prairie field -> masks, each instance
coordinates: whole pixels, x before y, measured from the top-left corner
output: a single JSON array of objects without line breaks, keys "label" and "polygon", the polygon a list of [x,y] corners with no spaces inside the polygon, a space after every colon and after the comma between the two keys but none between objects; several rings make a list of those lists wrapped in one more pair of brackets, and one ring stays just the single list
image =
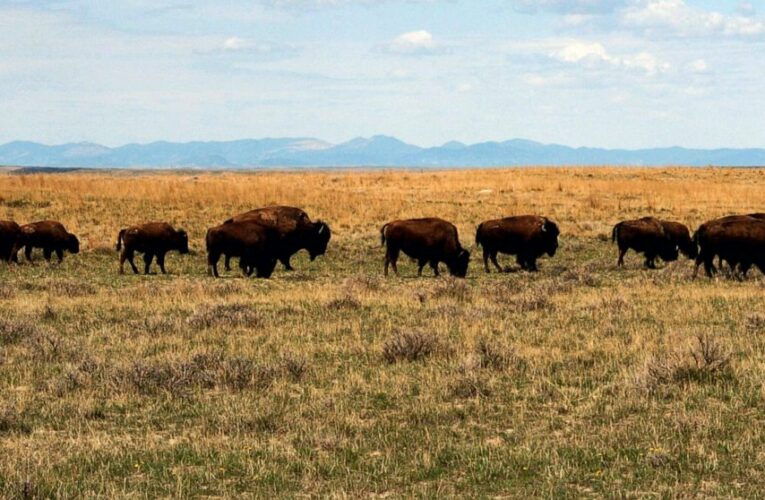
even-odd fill
[{"label": "prairie field", "polygon": [[[81,253],[49,266],[36,251],[34,265],[0,266],[0,497],[376,496],[599,497],[762,497],[765,470],[765,280],[755,268],[747,280],[692,278],[693,262],[684,259],[647,271],[633,252],[619,270],[610,231],[618,220],[654,215],[696,226],[716,216],[765,210],[765,169],[603,168],[602,167],[432,171],[210,172],[85,172],[19,175],[0,171],[0,218],[24,222],[57,218],[81,239]],[[214,280],[206,274],[204,232],[236,213],[271,204],[297,205],[331,226],[333,234],[327,254],[310,263],[305,251],[293,257],[294,272],[279,267],[271,280],[245,279],[236,271]],[[379,227],[392,219],[437,215],[455,223],[472,258],[467,279],[416,277],[416,265],[402,257],[399,277],[383,278]],[[474,238],[476,225],[485,219],[535,212],[556,220],[562,232],[556,257],[541,259],[539,273],[518,272],[513,257],[500,256],[510,272],[485,274]],[[191,254],[167,256],[168,275],[119,275],[115,240],[120,227],[160,219],[189,231]]]}]

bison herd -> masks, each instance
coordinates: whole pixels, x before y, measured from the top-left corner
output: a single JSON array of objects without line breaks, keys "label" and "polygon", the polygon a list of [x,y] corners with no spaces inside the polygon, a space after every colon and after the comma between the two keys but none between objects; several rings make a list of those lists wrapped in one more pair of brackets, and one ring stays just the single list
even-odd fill
[{"label": "bison herd", "polygon": [[[726,262],[731,272],[745,277],[753,265],[765,274],[765,213],[734,215],[705,222],[692,236],[689,229],[681,223],[648,217],[620,222],[613,227],[611,240],[618,245],[617,267],[623,265],[625,255],[630,249],[645,256],[645,267],[654,269],[657,257],[666,262],[677,260],[680,254],[695,260],[694,278],[703,263],[706,275],[711,277],[718,271],[714,264],[715,256],[721,269]],[[215,277],[219,277],[218,262],[224,257],[226,270],[230,270],[230,258],[237,257],[243,275],[269,278],[280,261],[286,270],[292,270],[290,258],[300,250],[307,250],[311,260],[325,253],[331,237],[330,227],[322,221],[312,221],[305,211],[295,207],[271,206],[240,214],[207,231],[206,242],[208,273]],[[466,277],[471,253],[461,245],[455,225],[438,217],[391,221],[380,229],[382,243],[385,247],[384,272],[386,277],[390,266],[398,276],[397,260],[402,252],[417,262],[419,277],[426,264],[439,276],[439,264],[444,263],[452,277]],[[482,222],[477,228],[475,242],[483,251],[484,270],[490,273],[489,260],[499,272],[504,271],[497,260],[498,253],[514,255],[521,270],[536,271],[538,258],[546,254],[553,258],[558,248],[559,227],[548,218],[534,215],[521,215]],[[120,229],[115,247],[119,253],[119,272],[123,273],[126,260],[135,274],[139,272],[134,262],[135,253],[143,253],[144,271],[147,275],[155,258],[161,272],[166,274],[165,257],[168,252],[189,253],[188,234],[165,223],[154,222]],[[0,221],[0,258],[9,264],[18,262],[18,252],[23,248],[27,260],[31,262],[33,248],[40,248],[48,262],[54,252],[61,263],[65,251],[75,254],[79,252],[79,240],[59,222],[47,220],[20,226],[12,221]]]}]

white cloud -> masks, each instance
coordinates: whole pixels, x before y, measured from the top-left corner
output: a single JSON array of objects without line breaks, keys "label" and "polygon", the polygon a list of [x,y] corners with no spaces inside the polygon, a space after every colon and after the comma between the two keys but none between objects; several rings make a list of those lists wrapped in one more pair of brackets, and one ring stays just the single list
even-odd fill
[{"label": "white cloud", "polygon": [[566,14],[603,13],[609,13],[629,3],[629,0],[513,0],[516,9],[522,12],[531,13],[550,11]]},{"label": "white cloud", "polygon": [[419,30],[406,33],[399,35],[386,46],[386,50],[392,53],[403,54],[428,54],[437,52],[438,48],[431,33],[425,30]]},{"label": "white cloud", "polygon": [[626,27],[643,30],[649,34],[656,35],[701,36],[719,35],[732,36],[750,36],[765,33],[765,24],[760,20],[754,17],[739,14],[733,15],[727,15],[714,11],[704,11],[687,5],[684,0],[643,0],[621,12],[621,23]]},{"label": "white cloud", "polygon": [[658,59],[653,55],[645,51],[634,54],[612,55],[601,43],[575,40],[568,42],[560,48],[550,53],[549,57],[568,64],[578,64],[591,67],[600,66],[630,70],[637,70],[648,75],[654,75],[668,71],[671,65]]},{"label": "white cloud", "polygon": [[468,83],[462,83],[457,86],[456,91],[459,93],[466,93],[471,92],[474,88],[472,84]]},{"label": "white cloud", "polygon": [[614,62],[614,60],[607,52],[603,45],[597,42],[593,43],[581,41],[574,41],[551,53],[550,56],[561,61],[570,63],[607,61],[608,62]]}]

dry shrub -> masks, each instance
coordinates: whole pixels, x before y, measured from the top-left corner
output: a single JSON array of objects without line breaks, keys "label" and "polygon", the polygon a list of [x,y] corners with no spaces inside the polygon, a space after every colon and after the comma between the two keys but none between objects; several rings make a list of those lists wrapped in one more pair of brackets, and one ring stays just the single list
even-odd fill
[{"label": "dry shrub", "polygon": [[692,347],[688,351],[673,353],[663,357],[653,356],[646,364],[644,373],[638,383],[651,393],[656,392],[660,387],[672,384],[683,384],[691,382],[713,382],[719,379],[730,378],[732,374],[730,361],[731,355],[727,348],[720,345],[715,339],[705,335],[698,335]]},{"label": "dry shrub", "polygon": [[438,299],[445,298],[454,300],[460,302],[469,302],[471,298],[471,290],[465,279],[444,276],[438,281],[431,294],[432,298]]},{"label": "dry shrub", "polygon": [[547,290],[538,289],[534,289],[515,296],[510,300],[508,305],[517,312],[528,312],[544,310],[551,310],[555,307],[550,298],[550,295]]},{"label": "dry shrub", "polygon": [[559,277],[565,282],[586,285],[584,286],[594,287],[599,284],[598,278],[591,270],[584,266],[580,266],[566,271]]},{"label": "dry shrub", "polygon": [[27,434],[31,433],[32,428],[28,422],[24,411],[21,411],[13,405],[7,404],[4,408],[0,409],[0,435],[5,434],[12,434],[14,433]]},{"label": "dry shrub", "polygon": [[514,348],[491,341],[484,337],[481,337],[476,344],[475,352],[478,359],[478,365],[484,369],[490,369],[496,371],[504,371],[512,368],[518,371],[525,371],[526,367],[526,361],[516,353]]},{"label": "dry shrub", "polygon": [[214,326],[223,326],[231,328],[238,327],[244,327],[251,328],[255,327],[260,323],[260,319],[256,311],[252,309],[249,305],[241,303],[232,303],[209,306],[205,306],[196,311],[188,320],[189,324],[193,327],[199,329],[210,328]]},{"label": "dry shrub", "polygon": [[135,363],[123,373],[123,378],[141,394],[154,395],[164,392],[174,397],[188,397],[193,389],[211,389],[218,386],[224,386],[234,391],[242,391],[248,389],[266,390],[272,385],[279,373],[278,369],[269,365],[259,365],[251,359],[240,357],[225,358],[221,353],[204,353],[195,355],[190,361],[157,361],[149,363],[142,361]]},{"label": "dry shrub", "polygon": [[382,279],[377,275],[360,274],[344,279],[344,288],[347,294],[351,295],[355,293],[361,293],[380,290]]},{"label": "dry shrub", "polygon": [[490,396],[491,392],[488,384],[480,372],[472,371],[466,371],[455,378],[450,384],[449,389],[452,396],[460,398],[467,398],[486,397]]},{"label": "dry shrub", "polygon": [[240,294],[245,291],[245,286],[239,281],[216,281],[213,285],[206,288],[205,289],[208,295],[212,295],[222,297],[227,297],[233,295]]},{"label": "dry shrub", "polygon": [[346,294],[346,295],[340,298],[334,299],[327,304],[327,308],[334,310],[356,310],[361,308],[362,306],[361,302],[350,294]]},{"label": "dry shrub", "polygon": [[0,285],[0,300],[7,300],[12,298],[15,296],[15,292],[12,287],[4,283],[3,283],[1,284]]},{"label": "dry shrub", "polygon": [[0,345],[13,344],[23,339],[28,339],[38,335],[40,331],[36,324],[30,320],[22,319],[0,319]]},{"label": "dry shrub", "polygon": [[438,345],[438,341],[434,335],[417,332],[410,332],[406,333],[397,333],[391,339],[387,341],[383,347],[383,356],[386,361],[391,364],[401,361],[418,361],[431,355],[436,349]]},{"label": "dry shrub", "polygon": [[765,314],[760,313],[756,313],[747,317],[747,329],[752,333],[760,333],[765,331]]},{"label": "dry shrub", "polygon": [[67,280],[55,280],[48,283],[47,288],[54,295],[66,297],[80,297],[92,295],[95,295],[97,291],[95,287],[89,283]]},{"label": "dry shrub", "polygon": [[287,355],[283,356],[282,361],[283,366],[287,374],[293,382],[298,382],[302,380],[308,369],[308,362],[303,358],[297,357],[288,353]]},{"label": "dry shrub", "polygon": [[169,318],[157,316],[145,316],[138,319],[128,321],[127,326],[135,333],[145,333],[154,336],[164,335],[177,331],[179,327],[177,320]]}]

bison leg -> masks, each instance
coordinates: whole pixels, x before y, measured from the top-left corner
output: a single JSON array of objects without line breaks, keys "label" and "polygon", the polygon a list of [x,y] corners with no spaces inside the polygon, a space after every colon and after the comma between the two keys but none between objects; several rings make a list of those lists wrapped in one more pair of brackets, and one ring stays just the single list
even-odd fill
[{"label": "bison leg", "polygon": [[165,264],[165,253],[158,253],[157,256],[157,263],[159,266],[162,273],[163,274],[167,274],[164,264]]},{"label": "bison leg", "polygon": [[483,260],[485,271],[486,273],[490,273],[490,270],[488,264],[489,256],[489,252],[485,247],[484,245],[483,254]]},{"label": "bison leg", "polygon": [[[490,258],[492,263],[495,267],[499,273],[502,273],[503,271],[497,260],[497,252],[495,251],[490,254]],[[487,272],[488,272],[488,267],[486,268]]]},{"label": "bison leg", "polygon": [[221,255],[218,253],[212,252],[208,252],[208,256],[207,260],[208,264],[208,273],[217,279],[219,276],[217,266],[219,260]]},{"label": "bison leg", "polygon": [[422,276],[422,272],[424,267],[428,262],[429,261],[421,259],[419,260],[418,261],[418,277],[420,277]]},{"label": "bison leg", "polygon": [[[225,270],[227,271],[231,271],[230,261],[231,257],[230,255],[226,254],[225,257]],[[216,265],[217,263],[217,258],[216,260]]]},{"label": "bison leg", "polygon": [[60,249],[56,249],[55,251],[59,264],[62,263],[63,259],[63,254],[64,254],[63,250],[59,248]]},{"label": "bison leg", "polygon": [[434,260],[430,262],[430,267],[431,267],[433,271],[435,276],[439,278],[440,274],[438,266],[438,261],[436,260]]},{"label": "bison leg", "polygon": [[146,253],[145,253],[143,258],[145,266],[144,269],[145,274],[149,275],[150,271],[150,266],[154,257],[153,253],[148,252]]},{"label": "bison leg", "polygon": [[134,273],[134,274],[138,274],[139,272],[138,268],[137,267],[134,262],[134,252],[131,250],[125,254],[129,262]]},{"label": "bison leg", "polygon": [[628,248],[620,247],[619,248],[619,254],[617,263],[617,267],[622,267],[624,264],[624,257],[628,250]]},{"label": "bison leg", "polygon": [[45,260],[46,260],[49,264],[51,259],[52,253],[52,249],[47,247],[45,248],[43,248],[43,255]]},{"label": "bison leg", "polygon": [[278,260],[282,263],[286,271],[292,271],[294,270],[291,265],[290,262],[291,256],[289,255],[282,255],[284,256],[280,256]]},{"label": "bison leg", "polygon": [[526,263],[526,267],[529,271],[534,272],[538,272],[538,268],[536,263],[536,259],[534,257],[530,257],[526,259],[524,259]]},{"label": "bison leg", "polygon": [[394,273],[397,277],[399,274],[397,268],[397,260],[399,256],[399,250],[388,247],[386,249],[384,269],[384,275],[388,277],[388,270],[389,264],[393,269]]},{"label": "bison leg", "polygon": [[25,256],[28,262],[32,263],[33,262],[32,257],[32,253],[33,247],[30,245],[26,245],[24,251]]}]

